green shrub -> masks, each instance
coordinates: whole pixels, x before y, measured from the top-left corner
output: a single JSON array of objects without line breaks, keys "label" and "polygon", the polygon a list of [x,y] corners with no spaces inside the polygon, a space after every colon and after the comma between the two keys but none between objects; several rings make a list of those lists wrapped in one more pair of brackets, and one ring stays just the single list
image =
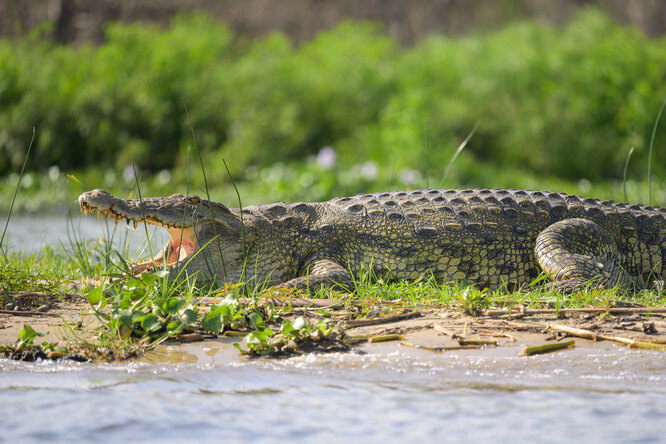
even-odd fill
[{"label": "green shrub", "polygon": [[[225,180],[220,158],[226,158],[239,178],[276,162],[307,162],[324,147],[332,146],[345,169],[370,160],[391,183],[436,187],[455,149],[478,122],[479,127],[455,169],[457,183],[479,176],[478,164],[518,167],[532,174],[591,180],[620,178],[629,147],[637,147],[629,171],[633,177],[644,175],[649,137],[660,103],[666,96],[666,39],[650,39],[629,28],[618,26],[598,11],[586,11],[561,30],[532,23],[515,24],[502,30],[456,38],[435,35],[410,48],[401,48],[372,23],[345,23],[298,47],[279,33],[251,40],[235,36],[224,26],[198,15],[180,16],[166,29],[143,25],[109,24],[102,46],[63,47],[33,35],[19,41],[0,40],[0,174],[18,169],[34,125],[38,129],[34,155],[30,160],[31,170],[43,170],[53,165],[67,171],[102,165],[120,171],[133,161],[143,170],[155,172],[177,167],[174,178],[185,177],[186,148],[193,144],[183,104],[187,105],[196,135],[215,180]],[[653,170],[658,176],[666,174],[666,158],[657,150]],[[660,125],[657,144],[664,142],[666,126]]]}]

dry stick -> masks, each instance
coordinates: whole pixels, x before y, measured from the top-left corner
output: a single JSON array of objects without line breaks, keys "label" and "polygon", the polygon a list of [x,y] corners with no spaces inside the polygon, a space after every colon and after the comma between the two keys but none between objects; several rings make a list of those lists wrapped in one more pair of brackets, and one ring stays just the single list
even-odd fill
[{"label": "dry stick", "polygon": [[230,330],[224,332],[223,335],[229,337],[245,337],[250,332],[245,332]]},{"label": "dry stick", "polygon": [[347,327],[359,327],[394,322],[421,316],[421,313],[417,311],[413,311],[411,312],[398,315],[380,318],[375,319],[361,320],[356,320],[346,321]]},{"label": "dry stick", "polygon": [[431,324],[430,326],[437,332],[451,337],[455,336],[455,333],[452,332],[446,329],[440,325],[438,324]]},{"label": "dry stick", "polygon": [[534,354],[538,354],[547,353],[575,346],[575,340],[569,340],[560,342],[550,343],[534,346],[525,346],[519,356],[529,356]]},{"label": "dry stick", "polygon": [[603,339],[598,334],[593,332],[589,330],[555,324],[550,326],[551,329],[567,333],[573,336],[579,337],[595,341],[599,339]]},{"label": "dry stick", "polygon": [[[9,292],[9,295],[14,298],[24,298],[29,297],[42,298],[59,297],[63,297],[81,299],[86,299],[81,296],[76,294],[66,293],[56,293],[52,294],[43,292],[29,291],[20,291],[18,292]],[[0,298],[5,297],[4,295],[0,294]]]},{"label": "dry stick", "polygon": [[270,300],[273,305],[278,306],[290,306],[294,308],[328,308],[336,306],[345,300],[342,298],[334,299],[320,299],[298,298],[291,298],[287,300],[283,300],[275,298],[271,298]]},{"label": "dry stick", "polygon": [[510,339],[512,343],[515,343],[516,341],[515,337],[507,333],[497,333],[483,332],[479,332],[479,336],[486,336],[502,338],[506,338]]},{"label": "dry stick", "polygon": [[385,334],[387,335],[382,335],[376,336],[369,338],[369,342],[372,343],[383,342],[399,340],[404,340],[406,336],[399,334]]},{"label": "dry stick", "polygon": [[440,352],[456,350],[475,349],[479,349],[482,347],[479,345],[470,345],[448,346],[429,346],[413,344],[408,342],[400,342],[400,345],[404,346],[418,349],[422,349],[431,351]]},{"label": "dry stick", "polygon": [[380,342],[384,342],[398,340],[404,340],[406,336],[399,334],[386,334],[384,335],[368,335],[352,336],[344,339],[343,342],[349,345],[352,345],[365,342],[375,343]]},{"label": "dry stick", "polygon": [[648,342],[637,341],[632,343],[627,347],[632,348],[648,349],[653,350],[666,351],[666,345],[649,342]]},{"label": "dry stick", "polygon": [[480,345],[478,346],[485,345],[497,345],[497,340],[493,339],[472,339],[460,338],[459,337],[458,342],[461,346],[468,345]]},{"label": "dry stick", "polygon": [[[523,312],[515,313],[514,314],[526,315],[541,314],[549,314],[562,313],[566,314],[587,313],[600,313],[621,314],[638,314],[645,313],[649,314],[656,313],[666,313],[666,307],[638,307],[632,308],[628,307],[624,308],[603,308],[587,308],[555,309],[530,309]],[[506,309],[495,309],[491,310],[486,310],[485,315],[488,316],[495,316],[512,314],[510,310]]]},{"label": "dry stick", "polygon": [[193,333],[187,333],[178,335],[177,338],[181,343],[187,343],[203,341],[205,339],[203,335],[199,333],[195,332]]},{"label": "dry stick", "polygon": [[61,317],[60,314],[45,312],[33,311],[19,311],[0,309],[0,314],[5,314],[17,316],[36,316],[57,317]]},{"label": "dry stick", "polygon": [[633,339],[621,337],[598,334],[591,331],[562,325],[556,325],[551,326],[552,329],[564,332],[571,335],[593,340],[602,339],[622,343],[629,346],[631,348],[638,348],[662,350],[666,350],[665,345],[642,341],[638,341]]},{"label": "dry stick", "polygon": [[[321,299],[299,298],[292,298],[288,300],[283,300],[275,297],[271,298],[264,298],[264,299],[276,306],[282,306],[289,305],[293,307],[316,307],[325,308],[337,305],[343,302],[348,302],[352,305],[361,305],[373,303],[377,303],[379,305],[395,305],[397,301],[379,301],[357,300],[347,300],[343,297],[336,299]],[[212,298],[202,298],[201,303],[206,304],[214,304],[225,298],[220,296]],[[246,298],[240,298],[239,302],[243,304],[251,303],[254,299]]]}]

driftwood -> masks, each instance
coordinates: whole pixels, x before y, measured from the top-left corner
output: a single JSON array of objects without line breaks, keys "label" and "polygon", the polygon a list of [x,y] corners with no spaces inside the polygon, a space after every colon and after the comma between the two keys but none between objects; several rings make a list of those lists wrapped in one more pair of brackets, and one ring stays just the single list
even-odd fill
[{"label": "driftwood", "polygon": [[525,346],[521,352],[519,356],[528,356],[536,354],[542,354],[564,349],[575,346],[575,340],[567,340],[569,341],[556,342],[533,346]]},{"label": "driftwood", "polygon": [[622,343],[629,346],[629,348],[636,348],[658,350],[666,351],[666,346],[655,342],[640,341],[628,338],[598,334],[588,330],[555,324],[550,326],[551,329],[563,332],[575,336],[596,341],[600,339],[605,340]]}]

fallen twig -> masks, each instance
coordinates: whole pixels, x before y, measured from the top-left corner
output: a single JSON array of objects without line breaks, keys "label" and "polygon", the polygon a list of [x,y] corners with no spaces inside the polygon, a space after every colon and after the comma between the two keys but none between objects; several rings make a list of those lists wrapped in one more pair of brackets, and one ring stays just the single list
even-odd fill
[{"label": "fallen twig", "polygon": [[587,339],[594,341],[601,339],[600,335],[592,331],[568,326],[555,324],[550,326],[551,329],[563,332],[571,335]]},{"label": "fallen twig", "polygon": [[575,340],[569,340],[568,341],[556,342],[533,346],[525,346],[521,352],[519,356],[530,356],[530,355],[547,353],[571,347],[575,346]]},{"label": "fallen twig", "polygon": [[466,345],[480,345],[478,346],[487,345],[497,345],[497,340],[493,339],[482,339],[464,338],[460,338],[459,337],[458,342],[461,346]]},{"label": "fallen twig", "polygon": [[[83,300],[85,298],[77,294],[63,293],[55,293],[53,294],[44,292],[26,291],[20,291],[16,292],[8,292],[11,297],[16,299],[32,297],[37,298],[52,298],[63,297],[70,298],[79,299]],[[0,293],[0,297],[8,298],[7,296]]]},{"label": "fallen twig", "polygon": [[177,338],[181,343],[187,343],[203,341],[204,339],[203,335],[199,333],[195,332],[193,333],[186,333],[178,335]]},{"label": "fallen twig", "polygon": [[487,332],[483,331],[478,331],[479,336],[485,336],[501,338],[507,338],[511,340],[511,342],[515,343],[516,341],[515,337],[509,334],[504,332],[498,333]]},{"label": "fallen twig", "polygon": [[244,332],[232,330],[227,330],[229,331],[224,331],[223,335],[229,337],[243,337],[247,336],[249,332]]},{"label": "fallen twig", "polygon": [[406,336],[399,334],[386,334],[384,335],[374,335],[376,336],[369,335],[353,336],[345,338],[344,341],[347,344],[352,345],[365,342],[375,343],[380,342],[385,342],[397,340],[404,340]]},{"label": "fallen twig", "polygon": [[446,329],[442,326],[438,324],[432,324],[430,325],[436,332],[452,337],[456,334]]},{"label": "fallen twig", "polygon": [[630,344],[629,343],[629,348],[633,348],[648,349],[653,350],[666,351],[666,345],[648,342],[637,341]]},{"label": "fallen twig", "polygon": [[553,309],[528,309],[524,310],[496,309],[490,309],[485,311],[485,316],[493,316],[510,315],[514,316],[519,315],[524,316],[544,314],[556,314],[560,313],[567,314],[604,313],[617,314],[641,314],[666,313],[666,307],[633,307],[612,308],[595,307],[593,308],[575,308]]},{"label": "fallen twig", "polygon": [[574,336],[590,339],[595,341],[599,339],[612,341],[622,343],[629,346],[631,348],[637,348],[661,350],[666,350],[666,347],[662,344],[642,341],[638,341],[634,339],[622,337],[597,334],[591,331],[562,325],[555,324],[550,326],[551,329],[564,332]]},{"label": "fallen twig", "polygon": [[385,342],[399,340],[404,340],[406,336],[399,334],[388,334],[384,335],[376,336],[369,338],[369,343]]},{"label": "fallen twig", "polygon": [[404,342],[400,342],[400,345],[404,346],[418,349],[422,349],[431,351],[440,352],[456,350],[475,349],[481,348],[481,345],[470,345],[448,346],[429,346],[413,344],[408,342],[402,341]]},{"label": "fallen twig", "polygon": [[373,319],[359,320],[351,320],[346,322],[347,327],[358,327],[381,324],[384,323],[389,323],[403,320],[421,316],[421,313],[417,311],[410,312],[392,316]]},{"label": "fallen twig", "polygon": [[55,317],[59,317],[62,315],[55,313],[44,312],[36,311],[19,311],[0,309],[0,314],[5,314],[17,316],[40,316]]}]

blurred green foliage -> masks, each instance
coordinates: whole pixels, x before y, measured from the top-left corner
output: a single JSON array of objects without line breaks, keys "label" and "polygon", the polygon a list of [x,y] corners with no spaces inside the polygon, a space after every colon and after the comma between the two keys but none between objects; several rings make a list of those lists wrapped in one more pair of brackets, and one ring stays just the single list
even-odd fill
[{"label": "blurred green foliage", "polygon": [[[198,142],[203,149],[208,173],[226,180],[221,158],[226,158],[239,178],[271,182],[271,164],[310,161],[325,147],[333,147],[336,166],[365,186],[379,176],[390,182],[437,187],[454,150],[478,122],[480,127],[457,162],[455,183],[492,183],[486,165],[573,180],[584,178],[593,181],[620,178],[629,147],[636,146],[629,174],[644,175],[649,138],[659,106],[666,95],[666,39],[649,39],[633,29],[617,26],[599,11],[589,10],[561,30],[532,23],[517,24],[504,29],[457,38],[433,36],[410,48],[401,48],[372,23],[345,23],[298,47],[285,37],[276,33],[253,41],[233,34],[228,28],[201,15],[178,16],[167,30],[141,24],[108,26],[103,46],[61,47],[35,34],[19,41],[0,40],[0,174],[18,170],[34,125],[38,136],[29,164],[32,170],[44,171],[55,165],[66,172],[94,167],[120,171],[133,161],[147,173],[174,168],[173,180],[182,180],[192,139],[183,103],[187,105]],[[299,188],[323,186],[333,193],[336,187],[318,183],[325,175],[298,179]],[[666,154],[655,152],[654,174],[666,174]],[[658,145],[666,139],[665,123],[657,133]]]}]

